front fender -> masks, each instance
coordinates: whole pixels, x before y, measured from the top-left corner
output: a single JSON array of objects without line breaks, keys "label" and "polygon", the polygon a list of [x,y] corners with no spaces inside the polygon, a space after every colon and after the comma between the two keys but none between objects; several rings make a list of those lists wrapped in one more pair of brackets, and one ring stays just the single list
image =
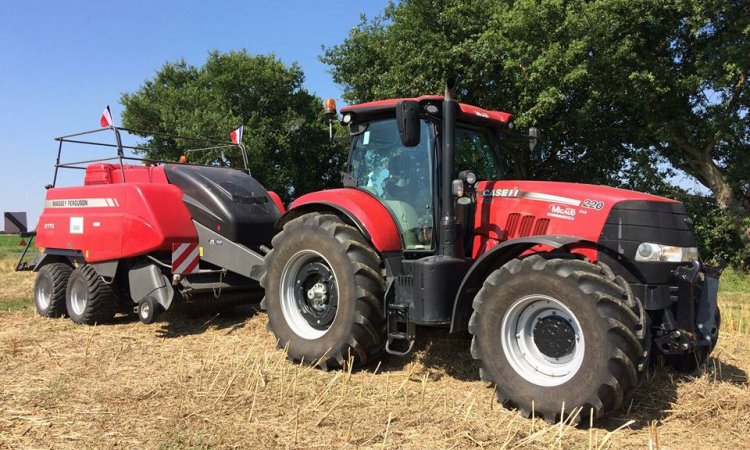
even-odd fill
[{"label": "front fender", "polygon": [[289,206],[289,210],[277,221],[277,227],[281,228],[287,222],[306,213],[313,212],[331,212],[343,216],[356,226],[380,253],[401,251],[401,238],[395,221],[386,207],[376,198],[365,191],[354,188],[341,188],[315,192],[304,195],[294,201]]},{"label": "front fender", "polygon": [[477,259],[464,277],[455,298],[451,324],[451,333],[466,330],[472,307],[473,298],[481,287],[485,279],[496,269],[534,247],[541,246],[546,250],[557,250],[573,244],[580,246],[597,246],[592,242],[580,237],[565,235],[540,235],[509,240],[501,243]]}]

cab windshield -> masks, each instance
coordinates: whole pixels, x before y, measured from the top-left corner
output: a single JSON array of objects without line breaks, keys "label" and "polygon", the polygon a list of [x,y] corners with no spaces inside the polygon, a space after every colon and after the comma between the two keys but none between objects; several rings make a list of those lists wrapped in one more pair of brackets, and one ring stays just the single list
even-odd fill
[{"label": "cab windshield", "polygon": [[486,129],[476,129],[461,127],[456,128],[455,143],[455,167],[456,173],[454,177],[462,170],[470,170],[476,174],[478,180],[499,180],[505,178],[506,171],[500,162],[496,136]]},{"label": "cab windshield", "polygon": [[426,121],[421,121],[421,131],[420,144],[414,147],[402,146],[395,119],[388,119],[370,122],[365,131],[355,137],[351,154],[349,172],[357,181],[357,186],[368,191],[381,200],[390,210],[397,222],[405,250],[428,250],[433,248],[433,168],[433,154],[434,143],[430,125]]}]

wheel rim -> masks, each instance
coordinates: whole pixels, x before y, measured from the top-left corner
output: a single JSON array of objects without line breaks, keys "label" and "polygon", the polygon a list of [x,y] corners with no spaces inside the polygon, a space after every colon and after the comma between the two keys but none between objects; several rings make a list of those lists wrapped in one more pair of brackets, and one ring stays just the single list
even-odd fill
[{"label": "wheel rim", "polygon": [[47,310],[51,304],[52,290],[52,283],[48,278],[44,277],[40,278],[36,286],[35,296],[38,306],[43,310]]},{"label": "wheel rim", "polygon": [[330,264],[319,252],[307,249],[294,254],[287,262],[282,271],[280,287],[281,307],[285,320],[294,333],[305,339],[311,340],[319,338],[326,334],[335,319],[338,305],[338,287],[336,278]]},{"label": "wheel rim", "polygon": [[83,314],[85,310],[87,302],[88,293],[86,284],[80,279],[74,280],[72,285],[70,294],[71,300],[71,307],[74,313],[79,316]]},{"label": "wheel rim", "polygon": [[142,302],[139,308],[139,311],[141,318],[145,320],[149,318],[150,313],[151,309],[149,304],[147,303],[149,302]]},{"label": "wheel rim", "polygon": [[502,322],[502,344],[504,352],[512,368],[527,381],[540,386],[555,386],[563,384],[575,376],[582,364],[585,351],[584,339],[580,324],[572,311],[560,301],[552,297],[543,295],[529,295],[516,300],[505,315]]}]

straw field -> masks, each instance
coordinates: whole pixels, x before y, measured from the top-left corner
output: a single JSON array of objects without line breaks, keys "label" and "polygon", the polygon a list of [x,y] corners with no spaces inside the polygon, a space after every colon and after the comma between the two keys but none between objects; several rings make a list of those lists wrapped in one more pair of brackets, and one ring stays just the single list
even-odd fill
[{"label": "straw field", "polygon": [[403,448],[426,449],[463,448],[600,449],[605,448],[682,449],[747,448],[750,431],[750,391],[747,374],[750,370],[750,297],[747,280],[732,273],[720,298],[723,323],[719,345],[704,369],[694,377],[680,376],[657,364],[626,409],[589,428],[524,419],[494,402],[492,388],[478,380],[477,368],[468,353],[469,339],[451,336],[444,330],[418,329],[417,352],[406,358],[386,357],[381,364],[360,370],[326,372],[290,363],[265,327],[266,315],[246,306],[222,314],[196,317],[184,313],[173,314],[165,321],[146,326],[129,317],[119,317],[115,324],[91,327],[75,325],[67,319],[44,319],[36,316],[31,300],[33,274],[11,272],[14,264],[6,248],[0,256],[0,448],[114,448],[195,449],[224,448]]}]

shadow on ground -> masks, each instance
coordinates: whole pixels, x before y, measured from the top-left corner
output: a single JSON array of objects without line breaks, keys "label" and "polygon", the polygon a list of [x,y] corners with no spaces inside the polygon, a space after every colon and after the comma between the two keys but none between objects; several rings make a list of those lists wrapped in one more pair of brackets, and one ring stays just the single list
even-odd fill
[{"label": "shadow on ground", "polygon": [[160,319],[157,335],[163,338],[173,338],[204,333],[209,329],[227,330],[231,333],[244,327],[248,320],[258,312],[257,305],[241,305],[225,309],[208,309],[196,310],[182,306],[166,313]]},{"label": "shadow on ground", "polygon": [[[676,401],[678,386],[706,374],[715,382],[724,382],[744,386],[748,386],[748,375],[743,369],[715,358],[709,358],[707,362],[693,374],[681,374],[667,367],[660,361],[650,368],[646,379],[620,411],[611,414],[595,424],[595,428],[613,431],[631,420],[635,422],[628,426],[631,430],[646,428],[655,422],[663,421],[670,415]],[[448,332],[447,328],[434,328],[418,327],[414,352],[406,357],[386,356],[378,371],[387,372],[406,370],[407,366],[413,363],[421,364],[431,380],[438,380],[445,375],[462,381],[471,382],[479,381],[479,363],[472,358],[470,353],[471,337],[468,333],[453,335]],[[580,425],[584,428],[588,427],[588,423]]]}]

